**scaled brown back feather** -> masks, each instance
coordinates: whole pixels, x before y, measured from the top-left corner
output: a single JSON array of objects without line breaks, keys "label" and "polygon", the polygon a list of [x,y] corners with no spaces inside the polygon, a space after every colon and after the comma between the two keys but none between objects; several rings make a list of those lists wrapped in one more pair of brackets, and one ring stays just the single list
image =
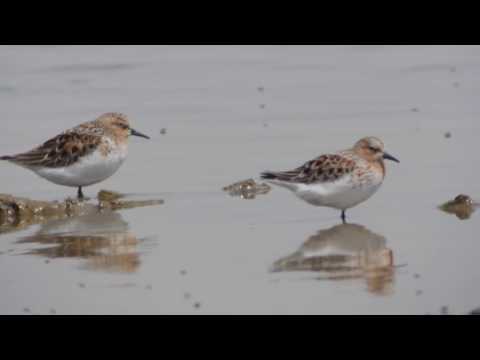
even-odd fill
[{"label": "scaled brown back feather", "polygon": [[337,154],[329,154],[325,155],[322,155],[291,171],[275,172],[265,172],[261,174],[261,178],[269,180],[279,180],[289,182],[308,184],[330,182],[334,181],[345,175],[350,173],[354,170],[355,164],[353,160],[347,158]]},{"label": "scaled brown back feather", "polygon": [[76,128],[69,130],[53,138],[36,148],[30,151],[12,156],[3,157],[4,159],[15,163],[22,166],[31,167],[40,166],[52,168],[56,168],[68,166],[74,164],[82,157],[95,151],[100,144],[102,135],[89,133],[85,131],[78,131],[79,127]]}]

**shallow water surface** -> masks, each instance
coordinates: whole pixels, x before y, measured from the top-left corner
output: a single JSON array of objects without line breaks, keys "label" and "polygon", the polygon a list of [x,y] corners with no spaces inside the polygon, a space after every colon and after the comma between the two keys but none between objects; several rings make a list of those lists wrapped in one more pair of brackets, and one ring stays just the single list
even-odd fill
[{"label": "shallow water surface", "polygon": [[[0,155],[25,151],[62,131],[111,110],[128,114],[134,128],[151,136],[151,140],[131,138],[129,158],[113,178],[83,190],[90,197],[103,188],[149,199],[165,199],[162,205],[49,221],[0,234],[0,314],[11,314],[409,314],[467,313],[480,306],[478,213],[463,219],[439,210],[437,206],[463,193],[479,201],[480,187],[475,159],[480,125],[479,83],[474,80],[480,75],[480,46],[84,46],[48,47],[0,46],[0,112],[1,118]],[[400,163],[387,162],[386,182],[370,200],[347,212],[348,225],[341,225],[339,211],[306,205],[284,189],[276,188],[250,199],[231,196],[221,189],[242,179],[257,178],[260,171],[291,169],[320,154],[346,148],[365,135],[379,136]],[[75,194],[75,189],[56,186],[21,168],[1,162],[1,193],[43,200],[62,200]]]}]

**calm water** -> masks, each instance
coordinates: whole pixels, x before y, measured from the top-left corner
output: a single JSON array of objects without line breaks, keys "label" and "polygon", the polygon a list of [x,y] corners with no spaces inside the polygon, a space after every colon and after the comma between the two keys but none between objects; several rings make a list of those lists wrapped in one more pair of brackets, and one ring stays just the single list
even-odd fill
[{"label": "calm water", "polygon": [[[147,198],[163,198],[163,205],[45,223],[0,235],[0,314],[144,314],[439,314],[445,305],[449,313],[462,314],[480,306],[479,219],[477,212],[464,221],[435,208],[460,193],[480,197],[476,159],[479,131],[480,47],[372,46],[123,46],[21,47],[0,46],[0,154],[8,154],[27,150],[65,129],[109,111],[125,112],[136,129],[152,136],[152,141],[132,137],[129,158],[117,174],[103,183],[84,190],[93,197],[99,189],[110,189]],[[388,162],[386,180],[377,195],[347,213],[351,225],[341,227],[338,211],[307,205],[279,187],[252,200],[229,197],[221,188],[236,181],[256,176],[265,169],[290,169],[322,153],[347,148],[366,134],[383,138],[387,151],[401,160],[400,164]],[[56,186],[23,169],[2,162],[0,193],[49,200],[61,200],[76,193],[73,189]]]}]

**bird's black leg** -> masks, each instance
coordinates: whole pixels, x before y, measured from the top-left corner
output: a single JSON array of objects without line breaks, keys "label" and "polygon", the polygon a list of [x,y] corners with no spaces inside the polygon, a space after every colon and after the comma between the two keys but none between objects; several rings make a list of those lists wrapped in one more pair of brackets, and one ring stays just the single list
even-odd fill
[{"label": "bird's black leg", "polygon": [[78,188],[78,198],[81,200],[85,199],[84,198],[83,191],[82,193],[82,188],[80,185]]},{"label": "bird's black leg", "polygon": [[343,224],[347,223],[346,222],[346,219],[345,210],[342,210],[341,217]]}]

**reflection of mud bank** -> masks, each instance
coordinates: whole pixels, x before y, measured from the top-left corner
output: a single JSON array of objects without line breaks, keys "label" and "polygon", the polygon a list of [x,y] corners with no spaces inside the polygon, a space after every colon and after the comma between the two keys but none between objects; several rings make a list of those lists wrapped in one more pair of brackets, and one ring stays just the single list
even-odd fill
[{"label": "reflection of mud bank", "polygon": [[238,196],[244,199],[254,199],[257,195],[266,194],[272,189],[268,184],[262,183],[256,183],[252,178],[247,180],[243,180],[230,185],[223,188],[223,190],[227,192],[232,196]]},{"label": "reflection of mud bank", "polygon": [[164,200],[150,200],[140,201],[132,200],[128,201],[119,199],[124,197],[123,195],[106,191],[100,191],[98,197],[97,204],[86,201],[81,201],[74,199],[67,199],[63,201],[38,201],[24,198],[20,198],[6,194],[0,194],[0,234],[2,233],[21,230],[31,225],[43,223],[49,221],[93,214],[107,209],[116,210],[122,209],[156,205],[162,204]]},{"label": "reflection of mud bank", "polygon": [[275,262],[272,268],[273,272],[292,271],[312,271],[324,273],[319,279],[337,280],[362,278],[366,280],[368,291],[377,294],[388,294],[393,291],[394,275],[394,267],[393,252],[386,247],[386,239],[382,236],[374,233],[362,226],[354,224],[341,224],[320,231],[306,240],[299,250],[294,253]]},{"label": "reflection of mud bank", "polygon": [[140,264],[139,254],[136,250],[136,246],[141,242],[128,230],[128,225],[118,213],[107,210],[100,213],[92,213],[80,216],[51,221],[42,225],[40,229],[35,235],[23,238],[17,242],[23,244],[48,245],[48,247],[37,248],[30,250],[25,254],[44,256],[49,259],[62,258],[81,258],[87,260],[85,267],[92,270],[123,272],[135,272]]}]

